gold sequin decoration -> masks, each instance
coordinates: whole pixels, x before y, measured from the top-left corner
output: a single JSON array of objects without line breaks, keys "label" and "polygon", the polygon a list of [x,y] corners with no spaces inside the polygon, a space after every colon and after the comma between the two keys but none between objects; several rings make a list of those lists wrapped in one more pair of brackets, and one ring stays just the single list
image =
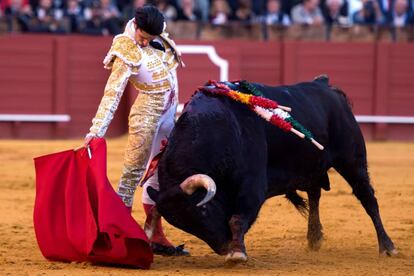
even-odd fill
[{"label": "gold sequin decoration", "polygon": [[148,62],[147,65],[148,70],[151,71],[161,68],[162,66],[163,65],[161,60],[157,58],[152,59],[154,60]]},{"label": "gold sequin decoration", "polygon": [[165,94],[150,94],[140,93],[137,97],[131,109],[129,117],[129,132],[128,141],[125,153],[124,162],[123,173],[121,177],[118,189],[118,193],[126,206],[132,206],[133,198],[135,190],[145,171],[150,154],[153,139],[158,128],[159,121],[165,108]]},{"label": "gold sequin decoration", "polygon": [[152,77],[153,81],[158,81],[166,79],[168,76],[168,71],[164,69],[161,69],[163,70],[153,72],[152,75]]},{"label": "gold sequin decoration", "polygon": [[[177,55],[177,56],[174,55],[174,51],[178,51],[175,42],[171,39],[170,39],[168,33],[164,33],[160,35],[160,36],[163,41],[164,48],[166,49],[166,54],[164,57],[164,63],[166,63],[169,69],[172,70],[176,69],[177,67],[181,62],[181,57]],[[173,57],[171,60],[171,56]]]},{"label": "gold sequin decoration", "polygon": [[155,84],[149,84],[136,81],[134,78],[131,78],[130,81],[133,85],[139,92],[148,93],[158,93],[165,92],[172,89],[170,82],[168,79],[161,81]]},{"label": "gold sequin decoration", "polygon": [[142,55],[141,50],[134,42],[131,38],[124,36],[117,36],[113,41],[113,43],[109,52],[108,53],[109,56],[114,55],[112,56],[116,56],[120,58],[126,63],[133,66],[138,66],[142,58]]},{"label": "gold sequin decoration", "polygon": [[[164,54],[163,59],[164,65],[165,63],[169,70],[173,70],[176,69],[179,64],[179,63],[175,57],[175,56],[171,49],[167,49],[165,55]],[[171,47],[166,43],[167,47]]]},{"label": "gold sequin decoration", "polygon": [[159,57],[158,58],[163,61],[164,59],[165,53],[162,51],[158,50],[156,52],[155,50],[155,54]]},{"label": "gold sequin decoration", "polygon": [[105,87],[104,91],[104,95],[101,100],[96,114],[92,121],[92,126],[89,131],[100,137],[103,137],[110,123],[119,104],[122,95],[129,78],[131,72],[129,66],[124,63],[120,58],[116,58],[114,63],[112,67],[112,70]]}]

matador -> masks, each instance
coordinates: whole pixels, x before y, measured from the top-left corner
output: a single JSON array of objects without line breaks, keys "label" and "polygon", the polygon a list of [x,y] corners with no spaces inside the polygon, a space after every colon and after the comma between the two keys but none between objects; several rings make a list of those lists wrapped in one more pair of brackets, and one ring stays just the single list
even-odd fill
[{"label": "matador", "polygon": [[[124,163],[117,191],[118,194],[127,207],[131,210],[135,191],[143,177],[149,162],[160,150],[161,141],[168,136],[173,127],[178,100],[178,88],[176,71],[177,65],[182,64],[181,56],[174,43],[165,31],[165,24],[163,15],[153,6],[145,6],[136,10],[135,18],[129,21],[123,33],[114,37],[112,45],[104,61],[105,68],[110,69],[111,73],[105,87],[104,95],[100,103],[96,114],[92,121],[92,126],[85,139],[86,146],[92,138],[104,136],[118,106],[122,95],[129,81],[138,92],[138,96],[131,108],[129,116],[128,139],[124,157]],[[147,217],[144,226],[153,225],[150,238],[154,253],[166,255],[185,255],[189,253],[181,247],[174,247],[166,238],[163,231],[160,217],[155,217],[155,202],[151,200],[146,191],[148,185],[158,190],[158,182],[157,171],[156,173],[143,184],[142,200]]]}]

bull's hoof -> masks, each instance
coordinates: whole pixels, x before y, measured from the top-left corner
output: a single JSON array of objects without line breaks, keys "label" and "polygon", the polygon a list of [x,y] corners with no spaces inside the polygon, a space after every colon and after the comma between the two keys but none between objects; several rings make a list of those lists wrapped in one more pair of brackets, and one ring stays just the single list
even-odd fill
[{"label": "bull's hoof", "polygon": [[322,231],[322,226],[320,225],[313,225],[313,227],[309,227],[308,234],[307,233],[308,246],[309,250],[314,251],[319,251],[320,247],[321,248],[324,238]]},{"label": "bull's hoof", "polygon": [[384,250],[380,251],[380,256],[387,257],[391,257],[398,256],[399,254],[398,250],[397,250],[394,248],[390,250]]},{"label": "bull's hoof", "polygon": [[308,241],[308,246],[309,250],[314,251],[319,251],[321,247],[323,242],[323,238],[316,240]]},{"label": "bull's hoof", "polygon": [[235,251],[237,252],[232,252],[228,253],[226,257],[225,256],[225,261],[228,263],[239,263],[246,262],[247,260],[247,255],[243,252],[239,252]]},{"label": "bull's hoof", "polygon": [[396,250],[394,245],[392,241],[389,237],[385,235],[385,236],[380,239],[379,244],[379,252],[380,256],[387,256],[391,257],[396,256],[398,255],[398,251]]}]

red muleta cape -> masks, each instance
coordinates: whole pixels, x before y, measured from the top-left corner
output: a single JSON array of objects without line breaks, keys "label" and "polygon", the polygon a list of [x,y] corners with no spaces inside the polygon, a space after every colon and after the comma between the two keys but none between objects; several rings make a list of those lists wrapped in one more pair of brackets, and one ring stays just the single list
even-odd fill
[{"label": "red muleta cape", "polygon": [[148,269],[153,260],[153,254],[147,238],[144,232],[134,219],[112,187],[106,175],[106,143],[104,139],[100,138],[91,140],[90,147],[92,158],[90,159],[85,148],[76,151],[70,150],[43,156],[35,158],[36,180],[36,195],[34,211],[34,226],[37,240],[41,251],[45,258],[55,261],[88,261],[99,263],[126,265]]}]

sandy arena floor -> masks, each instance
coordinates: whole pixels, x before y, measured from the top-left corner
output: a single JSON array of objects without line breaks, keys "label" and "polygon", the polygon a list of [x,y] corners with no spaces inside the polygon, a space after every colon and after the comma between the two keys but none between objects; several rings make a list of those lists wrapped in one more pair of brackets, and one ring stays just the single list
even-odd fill
[{"label": "sandy arena floor", "polygon": [[[342,275],[346,274],[359,275],[413,275],[414,271],[414,143],[368,143],[368,152],[371,176],[376,190],[384,225],[400,252],[398,258],[378,257],[377,241],[373,225],[360,204],[352,195],[350,187],[334,172],[330,173],[332,188],[331,192],[323,192],[321,203],[321,219],[324,227],[325,239],[322,249],[318,252],[307,251],[306,233],[307,221],[282,197],[274,198],[266,202],[260,213],[259,218],[247,236],[246,243],[250,260],[246,263],[233,266],[224,265],[224,257],[214,254],[208,246],[199,240],[166,224],[167,235],[177,244],[185,242],[187,248],[193,253],[191,257],[156,257],[152,269],[148,271],[111,267],[97,266],[86,263],[56,263],[45,260],[39,251],[33,230],[32,215],[35,193],[33,157],[68,149],[81,144],[81,139],[70,141],[0,141],[0,275],[130,275],[134,274],[153,275],[286,275]],[[124,137],[108,141],[108,174],[112,183],[117,183],[120,172],[124,145],[126,141]],[[144,218],[140,202],[140,192],[138,192],[133,215],[141,224]]]}]

